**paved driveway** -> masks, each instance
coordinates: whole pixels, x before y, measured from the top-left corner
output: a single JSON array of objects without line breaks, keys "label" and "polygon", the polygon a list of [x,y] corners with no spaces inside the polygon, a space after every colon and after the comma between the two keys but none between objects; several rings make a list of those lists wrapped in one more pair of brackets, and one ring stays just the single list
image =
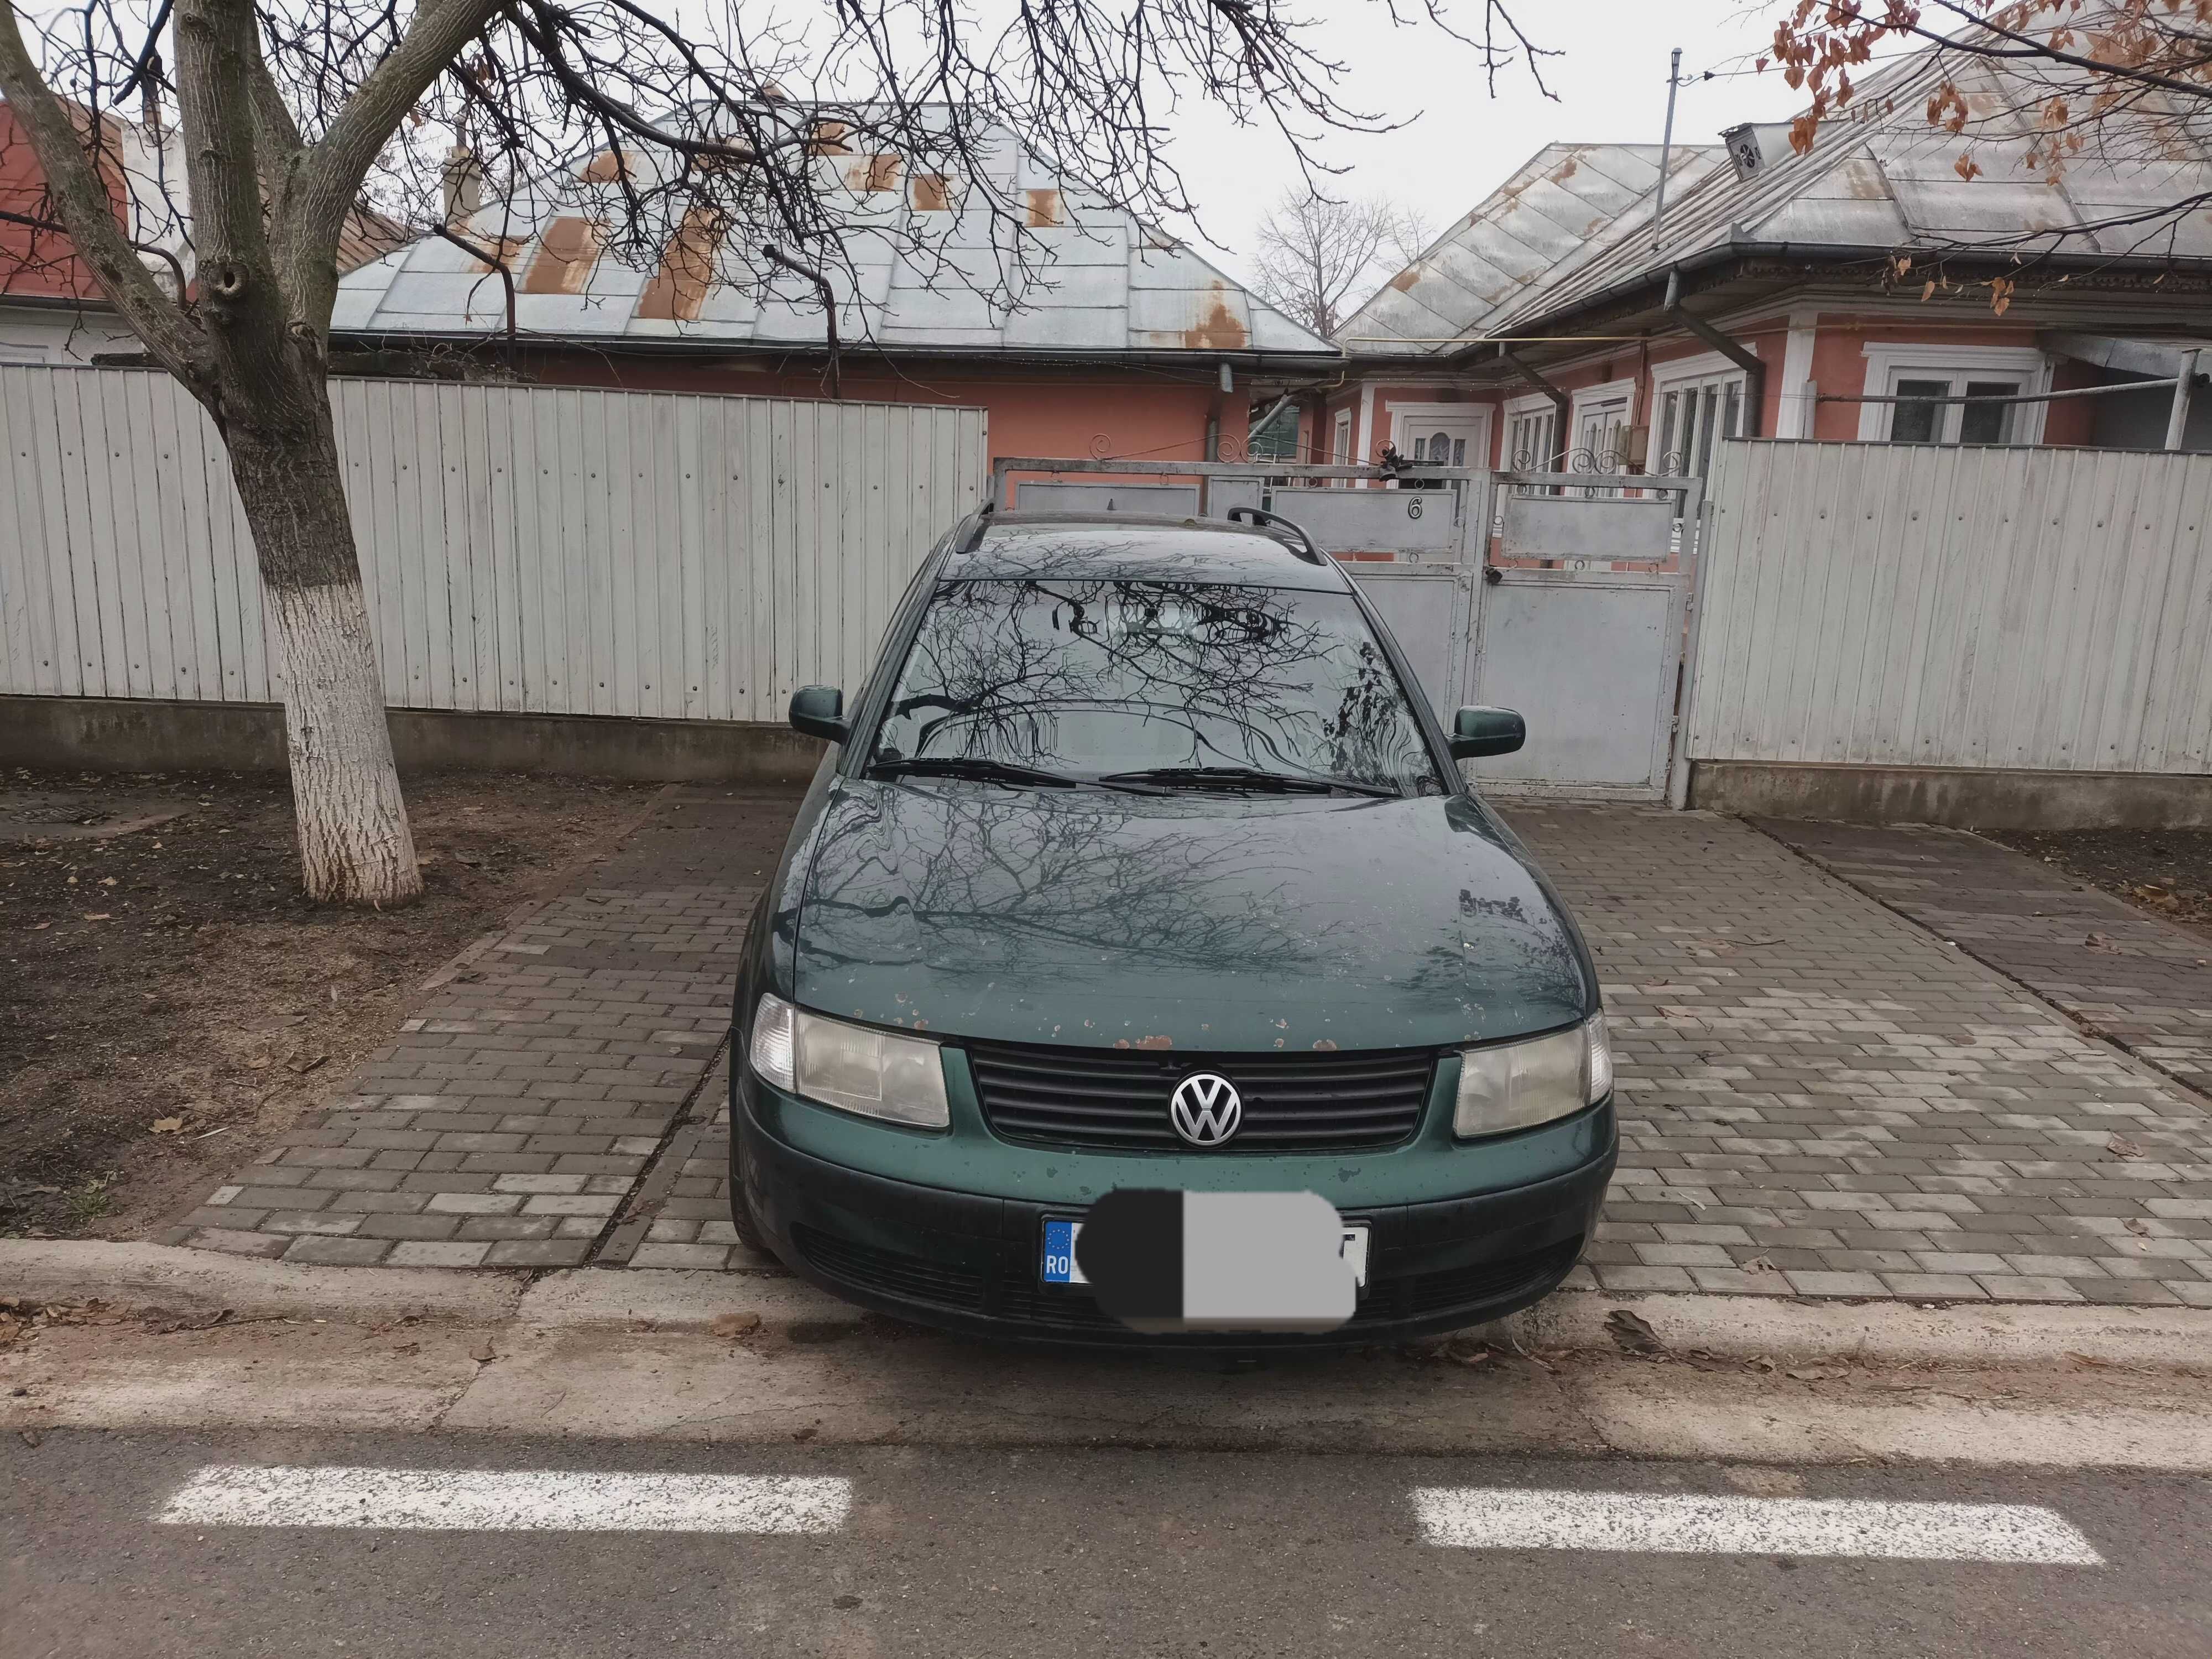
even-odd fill
[{"label": "paved driveway", "polygon": [[[2076,1026],[2003,976],[1747,825],[1711,815],[1614,805],[1514,805],[1507,811],[1581,916],[1604,978],[1619,1060],[1624,1155],[1605,1220],[1580,1271],[1608,1288],[1948,1300],[2212,1302],[2212,1129],[2202,1098]],[[728,1231],[716,1058],[738,939],[794,803],[791,797],[677,789],[629,846],[430,991],[404,1031],[355,1079],[352,1095],[226,1182],[166,1237],[174,1241],[292,1260],[399,1264],[756,1267]]]}]

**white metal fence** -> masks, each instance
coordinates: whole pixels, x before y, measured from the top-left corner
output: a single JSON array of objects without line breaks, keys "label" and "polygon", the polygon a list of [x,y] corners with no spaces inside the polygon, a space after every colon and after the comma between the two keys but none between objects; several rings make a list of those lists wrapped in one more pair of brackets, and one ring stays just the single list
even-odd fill
[{"label": "white metal fence", "polygon": [[[389,703],[413,708],[778,720],[793,688],[812,681],[857,686],[902,586],[937,536],[980,501],[987,448],[982,410],[562,389],[343,380],[332,386],[339,444]],[[7,366],[0,385],[0,692],[236,702],[274,701],[283,668],[264,622],[254,556],[216,433],[198,405],[165,374]]]},{"label": "white metal fence", "polygon": [[1693,759],[2169,773],[2212,772],[2212,456],[2063,448],[1983,448],[1738,441],[1721,446],[1700,570],[1687,751]]}]

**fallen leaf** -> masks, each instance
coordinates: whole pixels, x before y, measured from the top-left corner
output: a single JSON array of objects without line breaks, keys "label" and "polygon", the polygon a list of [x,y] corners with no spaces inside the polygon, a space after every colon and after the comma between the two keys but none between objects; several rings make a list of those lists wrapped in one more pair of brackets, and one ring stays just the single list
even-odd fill
[{"label": "fallen leaf", "polygon": [[106,920],[112,919],[112,913],[88,913],[83,915],[83,921],[89,922],[103,921]]},{"label": "fallen leaf", "polygon": [[731,1339],[758,1329],[762,1322],[761,1316],[757,1312],[732,1312],[717,1316],[711,1322],[710,1329],[718,1338]]},{"label": "fallen leaf", "polygon": [[2110,1135],[2106,1144],[2106,1150],[2116,1156],[2124,1158],[2142,1158],[2146,1154],[2139,1145],[2117,1133]]},{"label": "fallen leaf", "polygon": [[297,1074],[304,1075],[317,1069],[325,1064],[330,1057],[327,1054],[309,1056],[304,1055],[295,1056],[286,1062],[288,1069]]},{"label": "fallen leaf", "polygon": [[1655,1353],[1663,1352],[1664,1346],[1651,1326],[1638,1316],[1626,1310],[1616,1309],[1608,1314],[1605,1322],[1608,1334],[1620,1347],[1632,1353]]},{"label": "fallen leaf", "polygon": [[1744,1271],[1757,1273],[1773,1273],[1781,1271],[1770,1259],[1759,1255],[1747,1261],[1741,1265]]},{"label": "fallen leaf", "polygon": [[490,1363],[496,1356],[491,1339],[486,1338],[471,1351],[471,1357],[479,1364]]},{"label": "fallen leaf", "polygon": [[2147,1223],[2137,1218],[2128,1218],[2124,1222],[2124,1225],[2128,1231],[2139,1237],[2151,1237],[2152,1230]]},{"label": "fallen leaf", "polygon": [[151,1133],[158,1134],[176,1133],[183,1128],[185,1120],[179,1116],[173,1116],[155,1120],[149,1126]]},{"label": "fallen leaf", "polygon": [[42,921],[34,925],[31,931],[43,931],[48,929],[52,924],[49,921]]},{"label": "fallen leaf", "polygon": [[262,1054],[249,1058],[245,1063],[249,1069],[264,1069],[273,1063],[271,1056]]},{"label": "fallen leaf", "polygon": [[816,1437],[819,1431],[815,1428],[811,1426],[795,1431],[793,1437],[794,1441],[802,1443],[810,1441]]}]

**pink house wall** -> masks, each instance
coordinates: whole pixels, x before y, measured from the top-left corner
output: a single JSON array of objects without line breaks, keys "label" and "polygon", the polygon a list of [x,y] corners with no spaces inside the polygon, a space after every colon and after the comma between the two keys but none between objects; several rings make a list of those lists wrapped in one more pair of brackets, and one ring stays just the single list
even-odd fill
[{"label": "pink house wall", "polygon": [[[1810,377],[1821,394],[1854,396],[1867,393],[1865,346],[1869,343],[2033,346],[2037,339],[2034,327],[1989,321],[1901,322],[1895,316],[1822,312],[1815,321]],[[1322,410],[1317,439],[1311,411],[1302,424],[1301,439],[1312,459],[1323,459],[1337,411],[1350,408],[1357,423],[1367,387],[1374,392],[1367,461],[1376,460],[1391,430],[1390,413],[1398,404],[1462,401],[1492,410],[1492,466],[1504,465],[1505,404],[1537,391],[1524,383],[1451,387],[1379,379],[1352,381],[1328,396]],[[1654,427],[1654,370],[1711,351],[1704,342],[1686,332],[1623,343],[1617,353],[1571,369],[1547,372],[1547,378],[1568,394],[1621,379],[1637,383],[1630,423]],[[1779,317],[1732,331],[1732,337],[1757,353],[1767,368],[1760,430],[1775,433],[1786,391],[1783,372],[1790,325]],[[2081,444],[2088,440],[2094,411],[2083,401],[2048,405],[2044,441],[2050,444]],[[1859,435],[1860,404],[1825,402],[1815,406],[1811,437],[1850,441]],[[2077,365],[2061,363],[2054,376],[2054,389],[2090,383],[2094,377]]]},{"label": "pink house wall", "polygon": [[[1202,377],[1074,366],[1029,368],[915,363],[888,370],[848,362],[842,380],[845,400],[981,407],[988,411],[990,455],[1160,460],[1204,460],[1209,418],[1218,418],[1221,434],[1242,446],[1252,415],[1249,392],[1220,392],[1210,364]],[[778,369],[759,360],[702,361],[550,352],[533,355],[527,366],[548,384],[802,398],[823,398],[828,392],[818,368]]]}]

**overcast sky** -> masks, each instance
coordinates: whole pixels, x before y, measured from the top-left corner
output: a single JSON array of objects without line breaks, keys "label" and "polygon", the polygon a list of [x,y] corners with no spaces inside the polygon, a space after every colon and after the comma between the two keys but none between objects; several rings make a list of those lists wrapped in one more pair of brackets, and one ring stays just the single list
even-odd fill
[{"label": "overcast sky", "polygon": [[[1540,146],[1549,142],[1660,142],[1664,120],[1668,51],[1685,50],[1674,131],[1677,143],[1712,143],[1724,126],[1792,117],[1804,102],[1773,70],[1754,75],[1750,63],[1771,40],[1777,3],[1747,8],[1742,0],[1525,0],[1516,9],[1539,44],[1561,52],[1540,64],[1556,100],[1543,97],[1522,67],[1500,73],[1495,99],[1487,94],[1475,55],[1425,25],[1392,30],[1380,6],[1346,0],[1306,0],[1320,51],[1346,64],[1343,101],[1411,125],[1372,136],[1328,133],[1315,154],[1350,171],[1330,185],[1331,193],[1385,194],[1422,210],[1434,233],[1468,211]],[[1200,213],[1209,254],[1240,277],[1246,274],[1253,229],[1270,204],[1300,179],[1294,157],[1280,136],[1266,129],[1239,130],[1217,108],[1187,106],[1175,118],[1176,159]],[[1458,0],[1455,14],[1471,23],[1480,18],[1480,0]]]}]

